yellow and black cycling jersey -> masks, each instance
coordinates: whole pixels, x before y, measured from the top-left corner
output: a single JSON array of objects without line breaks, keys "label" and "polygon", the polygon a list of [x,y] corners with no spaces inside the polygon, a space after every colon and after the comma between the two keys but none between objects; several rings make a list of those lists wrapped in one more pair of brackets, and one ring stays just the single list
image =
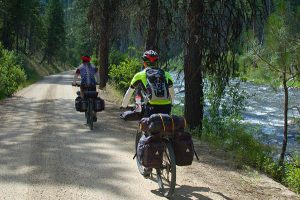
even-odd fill
[{"label": "yellow and black cycling jersey", "polygon": [[[133,89],[137,88],[140,84],[146,93],[148,91],[146,90],[148,82],[147,81],[147,75],[146,71],[150,68],[147,68],[142,71],[137,73],[136,73],[132,80],[131,79],[130,87]],[[170,95],[168,91],[168,97],[164,99],[149,99],[148,103],[152,105],[162,105],[171,104],[172,102]],[[171,88],[173,85],[173,81],[171,76],[168,72],[164,71],[165,82],[166,82],[168,87]]]}]

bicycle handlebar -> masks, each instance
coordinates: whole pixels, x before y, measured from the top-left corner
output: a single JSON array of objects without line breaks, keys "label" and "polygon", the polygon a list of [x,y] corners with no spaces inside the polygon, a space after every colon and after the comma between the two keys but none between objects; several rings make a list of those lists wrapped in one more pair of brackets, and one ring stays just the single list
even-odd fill
[{"label": "bicycle handlebar", "polygon": [[[80,87],[82,85],[79,83],[72,84],[74,83],[70,84],[75,87]],[[95,86],[93,85],[85,85],[88,86]],[[99,85],[99,83],[94,84],[97,85]]]}]

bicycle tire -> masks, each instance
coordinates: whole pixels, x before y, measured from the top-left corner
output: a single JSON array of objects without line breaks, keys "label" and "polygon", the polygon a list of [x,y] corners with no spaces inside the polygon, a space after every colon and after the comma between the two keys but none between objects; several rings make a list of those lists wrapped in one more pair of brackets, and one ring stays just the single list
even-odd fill
[{"label": "bicycle tire", "polygon": [[[169,141],[165,141],[166,147],[164,151],[163,160],[163,167],[159,169],[156,169],[157,175],[157,182],[159,186],[160,190],[160,191],[165,197],[170,198],[173,194],[175,189],[176,181],[176,165],[175,156],[174,152],[173,147]],[[171,174],[171,179],[170,177]]]},{"label": "bicycle tire", "polygon": [[94,120],[93,111],[93,102],[92,101],[94,100],[90,99],[89,102],[89,107],[88,105],[89,111],[89,126],[90,130],[93,130],[93,124]]}]

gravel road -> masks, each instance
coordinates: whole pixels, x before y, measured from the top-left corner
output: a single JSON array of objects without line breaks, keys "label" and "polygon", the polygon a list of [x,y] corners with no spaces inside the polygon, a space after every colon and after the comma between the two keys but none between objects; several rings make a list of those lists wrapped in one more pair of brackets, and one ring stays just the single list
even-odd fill
[{"label": "gravel road", "polygon": [[[17,93],[14,97],[0,101],[0,199],[32,200],[43,199],[60,200],[81,199],[105,199],[109,200],[116,199],[131,199],[146,200],[165,199],[159,194],[157,183],[143,178],[138,172],[133,155],[136,122],[124,122],[119,119],[119,106],[106,101],[106,110],[98,114],[98,121],[94,126],[94,130],[90,131],[84,124],[84,114],[75,112],[74,104],[77,88],[71,86],[73,76],[71,72],[65,72],[60,74],[49,76]],[[174,199],[287,199],[300,199],[297,195],[267,177],[254,172],[247,173],[234,169],[224,160],[211,156],[205,145],[196,143],[196,147],[200,158],[200,162],[195,161],[191,167],[177,167],[177,184]]]}]

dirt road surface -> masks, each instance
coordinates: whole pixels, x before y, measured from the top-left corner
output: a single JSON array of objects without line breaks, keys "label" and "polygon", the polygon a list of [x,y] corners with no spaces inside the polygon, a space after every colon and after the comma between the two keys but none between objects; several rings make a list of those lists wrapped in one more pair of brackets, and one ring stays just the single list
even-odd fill
[{"label": "dirt road surface", "polygon": [[[119,119],[119,106],[106,101],[106,110],[98,115],[98,120],[95,124],[94,130],[90,131],[84,124],[84,114],[75,112],[74,104],[77,88],[71,86],[72,76],[71,71],[46,77],[41,81],[26,88],[19,92],[13,97],[0,102],[0,199],[32,200],[43,199],[60,200],[81,199],[89,200],[105,199],[109,200],[116,199],[152,200],[159,199],[165,199],[159,194],[157,183],[142,177],[138,172],[133,155],[133,150],[136,126],[136,122],[124,122]],[[297,195],[265,176],[255,173],[244,173],[230,167],[225,161],[211,156],[203,145],[195,144],[200,158],[200,162],[195,161],[191,167],[177,167],[177,184],[174,199],[265,199],[300,199]]]}]

